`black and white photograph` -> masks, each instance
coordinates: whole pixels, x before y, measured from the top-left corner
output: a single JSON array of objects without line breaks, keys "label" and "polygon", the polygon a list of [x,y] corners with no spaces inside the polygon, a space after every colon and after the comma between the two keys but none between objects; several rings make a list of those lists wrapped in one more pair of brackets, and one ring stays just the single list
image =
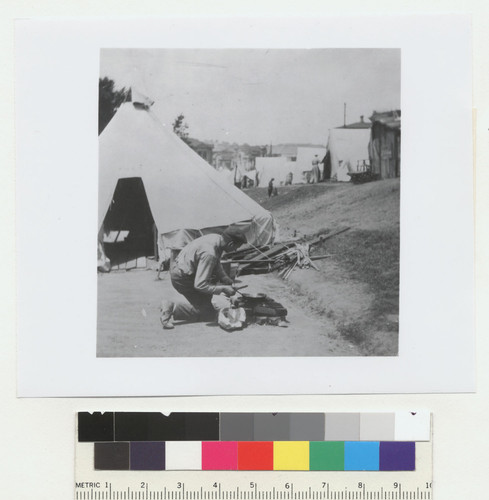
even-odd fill
[{"label": "black and white photograph", "polygon": [[98,128],[97,357],[190,357],[397,356],[399,351],[400,189],[401,177],[401,49],[394,48],[249,49],[101,48],[100,53]]}]

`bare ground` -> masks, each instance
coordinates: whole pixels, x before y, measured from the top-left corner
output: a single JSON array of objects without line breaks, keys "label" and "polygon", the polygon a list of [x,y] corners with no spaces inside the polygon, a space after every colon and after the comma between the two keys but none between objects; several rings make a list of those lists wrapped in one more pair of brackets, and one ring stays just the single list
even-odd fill
[{"label": "bare ground", "polygon": [[[253,357],[294,356],[355,356],[362,355],[357,347],[337,334],[334,323],[328,318],[313,311],[309,305],[284,282],[273,275],[260,275],[242,276],[242,282],[249,285],[249,292],[264,292],[280,302],[288,309],[289,327],[251,325],[241,331],[227,332],[215,324],[196,323],[192,324],[176,323],[174,330],[163,330],[159,321],[159,303],[163,297],[177,298],[177,294],[173,291],[166,272],[160,281],[155,280],[156,273],[152,271],[131,271],[98,275],[98,324],[97,357],[190,357],[249,356]],[[218,297],[221,306],[226,302],[225,297]]]}]

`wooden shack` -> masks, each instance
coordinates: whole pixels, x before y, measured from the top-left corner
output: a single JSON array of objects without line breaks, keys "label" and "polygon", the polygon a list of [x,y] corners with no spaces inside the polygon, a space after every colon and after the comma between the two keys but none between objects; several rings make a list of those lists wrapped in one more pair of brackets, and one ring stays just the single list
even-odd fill
[{"label": "wooden shack", "polygon": [[381,179],[400,177],[401,126],[401,111],[399,110],[378,113],[374,111],[370,119],[372,123],[369,147],[369,156],[372,174],[376,175]]}]

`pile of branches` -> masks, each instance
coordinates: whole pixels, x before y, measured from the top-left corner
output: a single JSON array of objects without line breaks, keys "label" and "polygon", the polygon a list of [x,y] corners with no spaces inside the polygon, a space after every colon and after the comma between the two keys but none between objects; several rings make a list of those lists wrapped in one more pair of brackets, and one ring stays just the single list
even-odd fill
[{"label": "pile of branches", "polygon": [[350,228],[344,228],[333,233],[319,236],[314,240],[307,242],[301,242],[293,241],[258,247],[251,245],[247,245],[235,252],[226,254],[224,262],[239,265],[239,275],[267,273],[277,271],[279,276],[286,280],[295,268],[312,268],[319,270],[313,261],[330,257],[330,255],[310,255],[311,248],[320,243],[349,229]]}]

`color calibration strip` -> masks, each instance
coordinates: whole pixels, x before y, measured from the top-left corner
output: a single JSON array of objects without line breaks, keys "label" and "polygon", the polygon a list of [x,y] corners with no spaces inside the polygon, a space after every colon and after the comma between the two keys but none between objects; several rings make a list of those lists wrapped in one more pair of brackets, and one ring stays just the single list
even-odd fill
[{"label": "color calibration strip", "polygon": [[78,414],[78,442],[83,443],[94,443],[94,470],[161,470],[294,471],[414,471],[416,462],[416,441],[428,441],[430,437],[430,417],[428,413],[175,413],[166,416],[160,413],[109,412],[92,414],[86,412]]},{"label": "color calibration strip", "polygon": [[149,471],[162,470],[243,471],[415,471],[416,442],[312,442],[296,441],[250,442],[217,441],[209,442],[146,442],[115,442],[94,444],[94,470],[127,470]]}]

